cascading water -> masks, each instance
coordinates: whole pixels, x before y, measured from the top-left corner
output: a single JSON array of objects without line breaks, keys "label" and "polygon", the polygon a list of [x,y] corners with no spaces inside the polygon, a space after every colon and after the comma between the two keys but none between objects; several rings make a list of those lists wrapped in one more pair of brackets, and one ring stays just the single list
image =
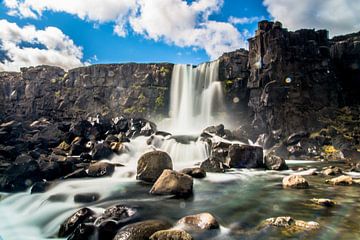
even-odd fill
[{"label": "cascading water", "polygon": [[209,125],[217,123],[217,115],[224,110],[223,95],[222,84],[218,81],[219,75],[219,60],[208,63],[203,63],[196,67],[180,64],[174,66],[172,76],[170,98],[170,109],[169,114],[171,118],[166,121],[166,125],[164,128],[175,134],[186,134],[197,133]]}]

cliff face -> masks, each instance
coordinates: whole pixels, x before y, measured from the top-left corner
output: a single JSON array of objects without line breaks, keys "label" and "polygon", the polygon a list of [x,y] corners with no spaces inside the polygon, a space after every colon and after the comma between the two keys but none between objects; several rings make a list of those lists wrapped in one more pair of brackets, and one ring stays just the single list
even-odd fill
[{"label": "cliff face", "polygon": [[42,116],[60,120],[80,118],[99,113],[110,116],[117,116],[121,114],[147,116],[160,113],[167,113],[170,81],[173,64],[109,64],[107,65],[96,65],[74,69],[66,72],[60,68],[47,66],[41,66],[21,69],[21,73],[0,73],[0,92],[1,112],[5,115],[23,117],[34,119]]}]

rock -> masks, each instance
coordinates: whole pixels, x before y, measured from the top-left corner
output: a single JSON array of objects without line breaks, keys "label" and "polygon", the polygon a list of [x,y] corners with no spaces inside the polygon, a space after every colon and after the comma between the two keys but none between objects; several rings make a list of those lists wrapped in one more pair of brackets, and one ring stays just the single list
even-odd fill
[{"label": "rock", "polygon": [[91,223],[80,223],[70,235],[67,239],[68,240],[83,240],[94,239],[96,233],[96,229],[94,225]]},{"label": "rock", "polygon": [[294,133],[289,136],[286,142],[286,143],[288,146],[297,144],[299,142],[304,138],[305,138],[309,137],[309,133],[308,133],[304,131],[299,131],[301,132]]},{"label": "rock", "polygon": [[264,167],[263,158],[263,150],[262,148],[257,146],[243,145],[234,144],[229,147],[229,150],[227,162],[230,167],[235,168],[260,168]]},{"label": "rock", "polygon": [[68,174],[69,173],[63,170],[65,169],[62,169],[59,163],[60,162],[50,161],[39,161],[39,167],[42,174],[42,177],[47,180],[54,180],[64,175]]},{"label": "rock", "polygon": [[65,151],[69,151],[71,147],[71,145],[70,145],[64,141],[63,141],[55,148]]},{"label": "rock", "polygon": [[94,146],[94,148],[91,153],[92,159],[95,160],[109,159],[113,153],[109,145],[103,143],[99,143]]},{"label": "rock", "polygon": [[177,224],[185,227],[185,229],[190,228],[188,229],[202,230],[219,229],[220,225],[219,224],[213,215],[209,213],[201,213],[199,214],[186,216],[180,219]]},{"label": "rock", "polygon": [[113,142],[119,142],[119,138],[115,136],[110,134],[111,135],[107,135],[104,142],[105,142],[109,145]]},{"label": "rock", "polygon": [[120,119],[116,119],[113,126],[117,134],[118,133],[126,133],[129,129],[129,124],[130,124],[128,120],[129,119],[123,118],[118,118]]},{"label": "rock", "polygon": [[31,190],[31,194],[40,193],[46,192],[50,187],[52,185],[48,182],[44,181],[39,181],[41,182],[37,182],[32,186]]},{"label": "rock", "polygon": [[283,178],[282,183],[283,187],[286,188],[295,188],[300,189],[309,188],[309,184],[305,178],[299,175],[291,175]]},{"label": "rock", "polygon": [[158,179],[156,181],[150,191],[151,194],[160,195],[172,195],[181,196],[185,197],[191,195],[193,190],[193,181],[192,177],[186,174],[176,172],[171,170],[165,169]]},{"label": "rock", "polygon": [[149,239],[154,233],[159,231],[164,230],[171,228],[171,224],[165,221],[159,220],[146,220],[148,221],[143,221],[131,224],[124,227],[119,230],[113,240],[132,240]]},{"label": "rock", "polygon": [[200,168],[207,172],[216,172],[221,173],[225,172],[225,167],[222,161],[215,157],[210,157],[210,158],[204,161],[200,164]]},{"label": "rock", "polygon": [[0,178],[0,191],[9,192],[13,192],[24,191],[29,187],[36,182],[40,181],[42,178],[41,172],[38,163],[35,161],[31,161],[23,164],[14,164],[9,167],[3,174]]},{"label": "rock", "polygon": [[112,142],[110,145],[111,150],[116,153],[119,154],[126,152],[126,147],[123,143],[117,142]]},{"label": "rock", "polygon": [[18,156],[16,158],[14,162],[14,163],[18,164],[22,164],[27,163],[34,160],[29,154],[23,153]]},{"label": "rock", "polygon": [[83,193],[79,194],[76,194],[74,197],[74,202],[79,203],[88,203],[97,201],[100,197],[101,196],[97,193]]},{"label": "rock", "polygon": [[80,224],[88,222],[91,222],[95,214],[93,211],[88,208],[81,208],[61,224],[58,234],[58,237],[65,237],[71,234]]},{"label": "rock", "polygon": [[204,169],[200,168],[186,168],[180,171],[180,172],[188,175],[194,178],[202,178],[206,177],[206,173]]},{"label": "rock", "polygon": [[150,238],[150,240],[193,240],[192,236],[188,233],[182,230],[178,230],[174,229],[175,230],[163,230],[155,232]]},{"label": "rock", "polygon": [[137,166],[137,174],[136,178],[143,181],[148,182],[155,182],[165,169],[169,169],[172,170],[173,168],[172,162],[170,157],[166,152],[158,151],[151,151],[153,152],[144,153],[146,154],[142,155],[138,161]]},{"label": "rock", "polygon": [[288,166],[286,164],[285,160],[282,158],[278,156],[273,153],[269,153],[265,158],[265,165],[266,169],[273,170],[288,170]]},{"label": "rock", "polygon": [[341,176],[333,178],[329,180],[326,180],[326,183],[330,183],[334,185],[352,185],[353,183],[353,178],[351,176],[341,175]]},{"label": "rock", "polygon": [[78,169],[71,173],[65,176],[64,175],[64,179],[76,178],[80,178],[87,177],[88,175],[85,169],[81,168],[82,169]]},{"label": "rock", "polygon": [[307,222],[300,220],[293,219],[292,217],[288,216],[283,216],[279,217],[266,219],[264,224],[265,226],[269,226],[285,228],[292,228],[295,230],[316,230],[320,228],[320,225],[316,222],[311,221]]},{"label": "rock", "polygon": [[225,129],[223,124],[219,124],[221,125],[207,127],[207,128],[202,131],[205,133],[209,133],[214,134],[221,137],[225,135]]},{"label": "rock", "polygon": [[332,166],[330,166],[326,168],[322,171],[322,174],[329,176],[333,176],[335,175],[342,174],[342,170],[340,168]]},{"label": "rock", "polygon": [[318,205],[321,205],[327,207],[332,207],[336,205],[336,202],[330,199],[320,198],[321,199],[314,198],[310,200],[312,202]]},{"label": "rock", "polygon": [[105,162],[98,162],[96,163],[90,164],[87,171],[88,176],[93,177],[111,176],[113,173],[115,169],[115,167],[113,164]]},{"label": "rock", "polygon": [[70,132],[75,136],[82,137],[86,139],[89,139],[92,127],[92,125],[89,121],[85,120],[82,120],[72,124],[69,131]]},{"label": "rock", "polygon": [[106,209],[103,214],[96,219],[94,223],[98,230],[98,239],[113,239],[117,231],[122,227],[128,224],[135,222],[139,220],[139,214],[137,209],[123,205],[116,205]]}]

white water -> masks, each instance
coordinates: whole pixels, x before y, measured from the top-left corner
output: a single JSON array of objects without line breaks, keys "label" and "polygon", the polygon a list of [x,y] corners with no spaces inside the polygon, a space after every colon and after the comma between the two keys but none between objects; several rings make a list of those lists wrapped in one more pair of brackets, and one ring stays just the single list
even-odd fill
[{"label": "white water", "polygon": [[172,77],[170,97],[170,109],[169,114],[170,118],[163,122],[160,126],[174,134],[190,134],[197,133],[208,126],[221,123],[220,119],[218,117],[221,112],[224,111],[223,92],[223,87],[221,82],[219,82],[219,60],[208,63],[203,63],[196,67],[189,65],[179,64],[174,66]]}]

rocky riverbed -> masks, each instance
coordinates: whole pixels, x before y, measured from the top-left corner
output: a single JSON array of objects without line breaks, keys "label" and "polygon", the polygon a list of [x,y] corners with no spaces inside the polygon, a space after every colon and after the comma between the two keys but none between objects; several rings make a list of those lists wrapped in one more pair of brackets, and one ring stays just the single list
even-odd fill
[{"label": "rocky riverbed", "polygon": [[[360,166],[351,160],[320,157],[313,161],[286,161],[273,151],[265,151],[262,147],[244,142],[234,131],[226,130],[223,125],[208,127],[195,136],[174,136],[169,133],[158,130],[156,124],[145,119],[109,118],[98,116],[87,120],[57,123],[42,119],[32,122],[14,120],[1,123],[2,142],[1,147],[1,176],[0,180],[1,194],[0,209],[3,215],[0,225],[0,235],[5,239],[44,239],[53,237],[73,239],[274,239],[290,237],[297,239],[327,239],[360,237],[360,232],[357,227],[360,205],[358,194],[360,187]],[[194,155],[194,159],[187,159],[186,151],[193,145],[202,149],[205,155]],[[292,137],[289,142],[309,138],[304,134],[296,140]]]}]

